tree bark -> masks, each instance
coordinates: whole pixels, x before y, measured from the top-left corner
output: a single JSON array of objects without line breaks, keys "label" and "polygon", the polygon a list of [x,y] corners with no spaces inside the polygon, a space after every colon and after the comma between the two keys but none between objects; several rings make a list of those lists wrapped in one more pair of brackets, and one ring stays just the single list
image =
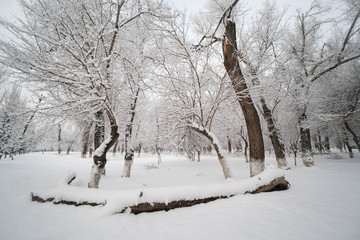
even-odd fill
[{"label": "tree bark", "polygon": [[304,166],[309,167],[313,166],[314,164],[312,148],[311,144],[311,140],[310,129],[306,128],[303,127],[307,118],[305,113],[301,113],[303,114],[300,117],[300,147],[301,155],[303,162]]},{"label": "tree bark", "polygon": [[130,177],[131,169],[133,163],[134,155],[134,150],[132,142],[132,132],[133,124],[135,116],[135,112],[139,91],[140,93],[140,88],[137,88],[133,98],[133,102],[130,104],[129,115],[129,119],[126,125],[125,134],[125,141],[124,145],[125,149],[125,157],[123,172],[122,177]]},{"label": "tree bark", "polygon": [[113,154],[114,157],[116,154],[116,153],[118,146],[119,140],[117,140],[114,145],[112,154]]},{"label": "tree bark", "polygon": [[268,107],[263,97],[261,97],[260,100],[263,112],[264,119],[266,120],[267,125],[270,136],[271,141],[273,146],[277,162],[278,167],[281,168],[286,168],[287,166],[287,162],[285,154],[285,148],[283,142],[281,141],[280,132],[278,128],[275,125],[272,114],[271,110]]},{"label": "tree bark", "polygon": [[350,158],[353,158],[354,157],[351,146],[350,146],[348,138],[349,137],[345,137],[343,142],[344,142],[345,147],[349,150],[348,151]]},{"label": "tree bark", "polygon": [[207,129],[192,125],[191,128],[195,131],[201,134],[207,138],[212,144],[217,154],[218,158],[219,161],[222,167],[223,172],[225,179],[231,178],[232,176],[231,172],[224,154],[222,149],[215,135],[208,131]]},{"label": "tree bark", "polygon": [[360,142],[359,138],[356,134],[351,128],[348,122],[346,121],[348,120],[344,120],[344,123],[345,127],[350,133],[353,137],[353,139],[358,148],[358,149],[360,153]]},{"label": "tree bark", "polygon": [[91,188],[98,188],[100,183],[102,168],[103,170],[107,162],[106,155],[108,151],[114,144],[117,140],[119,136],[117,132],[118,128],[118,126],[114,125],[112,127],[111,125],[111,130],[110,137],[106,140],[96,149],[94,153],[93,160],[94,160],[91,172],[90,182],[88,183],[88,187]]},{"label": "tree bark", "polygon": [[58,154],[61,154],[61,126],[62,125],[58,124]]},{"label": "tree bark", "polygon": [[227,20],[225,34],[223,41],[223,46],[224,66],[232,82],[233,87],[237,96],[238,101],[242,109],[246,123],[250,146],[250,175],[254,176],[260,173],[264,170],[265,166],[264,162],[265,156],[264,144],[263,139],[259,116],[254,105],[251,97],[244,77],[240,68],[239,62],[237,58],[236,28],[235,24],[232,20]]},{"label": "tree bark", "polygon": [[227,136],[228,151],[230,154],[232,151],[232,145],[231,140],[229,136]]},{"label": "tree bark", "polygon": [[96,150],[101,144],[104,140],[105,136],[105,127],[104,125],[105,121],[104,117],[104,113],[101,109],[101,111],[96,112],[95,117],[96,118],[94,136],[94,149]]},{"label": "tree bark", "polygon": [[90,135],[91,124],[86,123],[85,129],[83,129],[82,137],[82,141],[81,156],[82,158],[86,158],[87,151],[88,151]]}]

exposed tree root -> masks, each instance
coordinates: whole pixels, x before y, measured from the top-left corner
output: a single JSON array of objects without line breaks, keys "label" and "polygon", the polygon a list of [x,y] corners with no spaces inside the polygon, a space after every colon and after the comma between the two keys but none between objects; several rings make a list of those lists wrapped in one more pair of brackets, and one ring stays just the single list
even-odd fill
[{"label": "exposed tree root", "polygon": [[[229,198],[237,194],[232,195],[224,196],[214,196],[206,198],[186,200],[176,200],[168,203],[162,202],[156,202],[152,203],[146,202],[131,206],[126,207],[122,210],[116,213],[123,213],[128,212],[136,214],[147,212],[166,211],[178,208],[188,207],[203,203],[207,203],[218,199],[222,199]],[[246,191],[245,194],[254,194],[263,192],[280,191],[288,189],[290,185],[288,181],[284,177],[280,177],[273,180],[269,183],[265,185],[260,186],[254,190],[250,191]],[[32,200],[41,203],[50,202],[54,204],[62,204],[78,206],[88,205],[91,206],[106,206],[106,201],[101,203],[91,202],[86,201],[82,202],[68,201],[64,200],[56,201],[53,197],[45,199],[32,193],[31,194]]]}]

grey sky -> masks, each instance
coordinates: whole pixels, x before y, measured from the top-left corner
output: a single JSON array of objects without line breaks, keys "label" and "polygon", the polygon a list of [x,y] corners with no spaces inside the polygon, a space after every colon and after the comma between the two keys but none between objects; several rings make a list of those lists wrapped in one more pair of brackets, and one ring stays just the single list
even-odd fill
[{"label": "grey sky", "polygon": [[[5,18],[8,20],[12,20],[14,16],[21,16],[21,12],[17,0],[0,0],[0,16]],[[177,8],[182,9],[186,8],[190,13],[194,14],[201,10],[204,10],[209,0],[167,0],[172,1]],[[295,12],[296,8],[300,8],[304,9],[308,8],[313,0],[277,0],[280,6],[289,6],[289,12]],[[262,4],[266,0],[241,0],[241,2],[247,3],[249,7],[256,7]],[[322,0],[320,1],[334,6],[338,5],[340,0]],[[10,35],[4,30],[0,26],[0,38],[6,37]]]}]

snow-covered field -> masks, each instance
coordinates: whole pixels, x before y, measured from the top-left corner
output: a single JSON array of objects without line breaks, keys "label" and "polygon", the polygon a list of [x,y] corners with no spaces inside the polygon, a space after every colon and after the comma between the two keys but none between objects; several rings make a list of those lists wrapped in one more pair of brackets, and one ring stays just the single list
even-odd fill
[{"label": "snow-covered field", "polygon": [[[112,214],[103,207],[55,205],[48,203],[42,204],[31,201],[30,192],[45,192],[57,187],[69,170],[75,171],[78,177],[73,184],[81,189],[85,189],[89,177],[92,160],[80,158],[80,154],[60,155],[53,153],[33,153],[15,157],[14,161],[7,159],[0,160],[0,240],[61,239],[99,239],[103,240],[112,239],[183,239],[218,239],[277,239],[297,239],[302,240],[323,239],[360,240],[360,155],[356,152],[355,158],[351,159],[344,152],[331,155],[315,156],[316,167],[309,168],[293,165],[292,158],[288,158],[292,170],[286,171],[286,178],[292,186],[286,191],[237,196],[191,207],[172,210],[167,212],[144,213],[139,215],[127,214]],[[100,190],[90,189],[100,194],[106,190],[126,193],[132,190],[151,189],[186,189],[190,186],[199,187],[199,191],[206,186],[220,186],[225,182],[220,165],[215,156],[203,156],[200,162],[192,162],[181,156],[163,154],[163,163],[157,167],[157,155],[144,155],[135,159],[131,179],[121,179],[123,157],[119,155],[115,157],[109,156],[107,167],[107,176],[103,177],[100,183]],[[229,156],[229,161],[235,181],[249,178],[249,168],[242,158]],[[266,164],[274,164],[274,158],[267,156]]]}]

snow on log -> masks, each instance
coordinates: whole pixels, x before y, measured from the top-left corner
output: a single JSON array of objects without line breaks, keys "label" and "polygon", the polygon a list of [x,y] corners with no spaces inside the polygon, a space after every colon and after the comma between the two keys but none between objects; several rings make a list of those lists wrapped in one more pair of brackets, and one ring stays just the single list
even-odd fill
[{"label": "snow on log", "polygon": [[265,192],[285,190],[289,188],[289,183],[284,176],[285,171],[274,167],[268,167],[265,171],[251,178],[243,180],[236,180],[232,179],[221,183],[202,185],[180,186],[157,188],[147,188],[127,190],[117,190],[91,189],[69,185],[62,185],[43,193],[31,193],[31,200],[42,203],[49,202],[56,204],[64,204],[78,206],[86,205],[93,206],[103,206],[105,211],[110,214],[123,213],[130,213],[137,214],[145,212],[166,211],[173,209],[193,206],[198,204],[210,202],[219,199],[225,199],[240,194],[253,194]]}]

